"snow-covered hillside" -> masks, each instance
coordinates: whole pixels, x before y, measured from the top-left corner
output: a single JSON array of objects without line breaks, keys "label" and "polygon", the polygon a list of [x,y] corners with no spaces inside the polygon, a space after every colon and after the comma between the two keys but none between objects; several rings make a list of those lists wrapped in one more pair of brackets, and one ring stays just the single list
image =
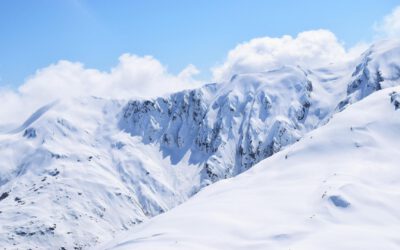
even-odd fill
[{"label": "snow-covered hillside", "polygon": [[[217,181],[238,175],[264,159],[307,137],[309,132],[330,122],[331,117],[338,112],[352,108],[352,104],[379,90],[400,84],[400,46],[398,41],[386,41],[374,45],[355,62],[316,69],[306,69],[299,66],[287,66],[262,72],[235,75],[229,82],[210,84],[194,90],[188,90],[149,100],[110,100],[93,97],[61,100],[45,106],[37,111],[22,124],[13,128],[1,126],[0,141],[0,245],[8,249],[23,248],[56,249],[87,248],[112,239],[116,234],[135,227],[147,219],[164,212],[182,203],[203,188]],[[392,105],[400,105],[398,95],[392,95]],[[358,116],[356,111],[352,111],[353,116]]]},{"label": "snow-covered hillside", "polygon": [[380,91],[353,105],[335,116],[327,125],[309,133],[299,142],[263,161],[250,170],[234,178],[224,180],[206,188],[182,205],[139,226],[134,230],[103,247],[107,249],[245,249],[400,249],[400,243],[400,171],[399,164],[400,128],[399,87]]}]

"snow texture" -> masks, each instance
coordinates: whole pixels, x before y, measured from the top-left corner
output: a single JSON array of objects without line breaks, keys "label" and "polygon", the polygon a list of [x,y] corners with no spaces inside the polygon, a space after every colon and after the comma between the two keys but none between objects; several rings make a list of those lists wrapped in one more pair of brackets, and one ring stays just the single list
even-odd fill
[{"label": "snow texture", "polygon": [[[0,246],[7,249],[76,249],[97,247],[124,231],[135,230],[106,246],[145,249],[240,249],[296,246],[300,249],[319,249],[338,244],[350,248],[351,244],[362,249],[395,248],[400,241],[396,234],[399,214],[395,208],[399,206],[396,184],[399,176],[395,167],[399,138],[399,89],[395,87],[400,84],[400,47],[398,41],[384,41],[374,45],[353,63],[310,69],[288,66],[257,73],[235,75],[228,82],[209,84],[202,87],[148,100],[111,100],[94,97],[61,100],[42,107],[19,126],[0,130]],[[176,207],[171,212],[149,219]],[[365,234],[370,241],[360,241]],[[337,237],[349,239],[338,242]],[[194,195],[188,202],[178,206]]]}]

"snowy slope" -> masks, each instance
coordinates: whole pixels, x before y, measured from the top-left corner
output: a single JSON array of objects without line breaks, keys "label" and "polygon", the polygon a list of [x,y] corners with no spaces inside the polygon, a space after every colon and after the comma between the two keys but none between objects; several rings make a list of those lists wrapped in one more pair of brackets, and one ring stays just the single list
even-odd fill
[{"label": "snowy slope", "polygon": [[196,169],[171,168],[169,161],[163,159],[157,150],[141,144],[138,140],[120,131],[118,127],[118,115],[122,108],[122,103],[88,97],[86,100],[73,100],[59,102],[41,109],[32,116],[19,128],[0,136],[0,197],[0,245],[6,247],[30,248],[34,247],[52,249],[63,247],[67,249],[91,246],[111,238],[115,232],[126,230],[148,218],[166,210],[186,200],[192,187],[187,187],[189,181],[195,180],[197,175]]},{"label": "snowy slope", "polygon": [[[328,68],[310,69],[289,66],[257,73],[236,75],[229,82],[207,85],[198,89],[184,91],[150,100],[109,100],[92,97],[59,101],[45,106],[37,111],[18,127],[1,126],[0,139],[0,245],[8,249],[25,248],[53,249],[58,248],[87,248],[109,240],[119,233],[135,227],[139,224],[184,202],[204,187],[217,181],[238,175],[264,159],[295,143],[313,130],[329,122],[332,115],[347,108],[375,91],[400,84],[400,49],[399,42],[386,41],[373,46],[356,61],[345,65],[332,65]],[[398,101],[398,97],[392,96],[394,104]]]},{"label": "snowy slope", "polygon": [[234,178],[221,181],[204,189],[185,203],[166,213],[152,219],[103,247],[105,249],[282,249],[400,249],[400,176],[399,159],[400,137],[400,87],[380,91],[336,114],[328,124],[311,132],[299,142],[261,162],[250,170]]}]

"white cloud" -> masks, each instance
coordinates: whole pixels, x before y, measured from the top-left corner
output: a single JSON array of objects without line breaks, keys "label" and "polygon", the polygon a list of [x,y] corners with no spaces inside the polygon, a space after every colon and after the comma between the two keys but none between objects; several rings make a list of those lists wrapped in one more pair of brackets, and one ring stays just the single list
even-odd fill
[{"label": "white cloud", "polygon": [[[142,57],[125,53],[119,59],[119,63],[109,71],[102,71],[95,69],[88,69],[83,64],[69,61],[60,61],[45,68],[40,69],[15,91],[9,90],[0,90],[0,97],[3,104],[0,108],[0,129],[2,124],[22,121],[38,108],[57,99],[92,95],[107,98],[120,98],[152,97],[162,95],[167,93],[200,86],[201,82],[194,80],[194,76],[199,72],[195,66],[189,65],[179,73],[175,75],[168,72],[167,68],[154,58],[150,56]],[[333,33],[326,30],[314,30],[300,33],[295,37],[285,36],[279,38],[265,37],[253,39],[248,42],[240,44],[228,53],[226,60],[223,64],[213,69],[213,80],[220,81],[229,79],[234,73],[259,72],[285,65],[299,65],[309,68],[324,66],[333,63],[346,62],[358,55],[365,49],[366,45],[362,44],[346,50]]]},{"label": "white cloud", "polygon": [[24,83],[17,91],[7,90],[0,90],[0,97],[3,104],[0,108],[0,124],[16,122],[20,122],[32,113],[35,109],[56,99],[93,95],[105,98],[120,98],[150,97],[162,95],[167,93],[200,86],[200,82],[197,81],[192,77],[199,72],[194,65],[190,65],[176,75],[169,73],[166,68],[157,60],[150,56],[139,57],[135,55],[125,54],[119,58],[119,64],[107,72],[85,68],[83,64],[67,61],[62,61],[39,70]]},{"label": "white cloud", "polygon": [[295,37],[287,35],[277,38],[268,37],[256,38],[244,43],[240,44],[235,48],[229,52],[225,62],[221,65],[213,69],[214,80],[219,81],[228,79],[233,75],[239,73],[259,72],[285,65],[298,65],[311,68],[323,66],[334,63],[346,62],[355,56],[353,55],[359,55],[359,49],[366,46],[360,46],[347,52],[343,45],[336,37],[333,33],[327,30],[313,30],[300,33]]},{"label": "white cloud", "polygon": [[193,76],[199,74],[200,72],[193,64],[189,64],[187,67],[178,74],[178,78],[187,81],[191,81],[193,78]]},{"label": "white cloud", "polygon": [[374,29],[378,38],[400,38],[400,6],[396,6],[390,14],[386,15],[380,22],[378,22],[374,25]]}]

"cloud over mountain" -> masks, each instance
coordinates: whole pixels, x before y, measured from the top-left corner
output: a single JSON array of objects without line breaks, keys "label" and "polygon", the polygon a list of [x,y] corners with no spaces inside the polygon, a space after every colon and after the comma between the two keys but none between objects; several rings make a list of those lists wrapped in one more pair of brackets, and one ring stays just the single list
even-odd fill
[{"label": "cloud over mountain", "polygon": [[299,33],[296,37],[286,35],[277,38],[271,37],[266,37],[256,38],[244,43],[240,44],[230,51],[224,63],[213,69],[214,79],[218,81],[228,79],[233,75],[239,73],[248,73],[264,71],[276,68],[285,65],[299,65],[308,68],[324,66],[333,63],[339,63],[346,62],[358,55],[367,46],[357,46],[347,51],[343,45],[332,32],[328,30],[321,29],[319,30],[312,30]]},{"label": "cloud over mountain", "polygon": [[374,26],[375,32],[376,32],[378,37],[381,38],[400,38],[400,6],[397,6],[397,7],[393,9],[393,11],[384,17],[381,21],[376,23]]},{"label": "cloud over mountain", "polygon": [[11,90],[4,90],[0,91],[0,97],[6,105],[0,109],[0,120],[11,122],[19,121],[40,106],[57,99],[92,95],[105,98],[137,98],[157,96],[184,89],[197,87],[201,84],[192,77],[199,72],[192,64],[184,69],[177,75],[168,72],[167,67],[163,65],[156,59],[150,56],[141,57],[136,55],[128,54],[124,54],[119,57],[119,63],[109,71],[102,71],[95,69],[86,68],[82,63],[62,60],[45,68],[40,69],[15,91]]}]

